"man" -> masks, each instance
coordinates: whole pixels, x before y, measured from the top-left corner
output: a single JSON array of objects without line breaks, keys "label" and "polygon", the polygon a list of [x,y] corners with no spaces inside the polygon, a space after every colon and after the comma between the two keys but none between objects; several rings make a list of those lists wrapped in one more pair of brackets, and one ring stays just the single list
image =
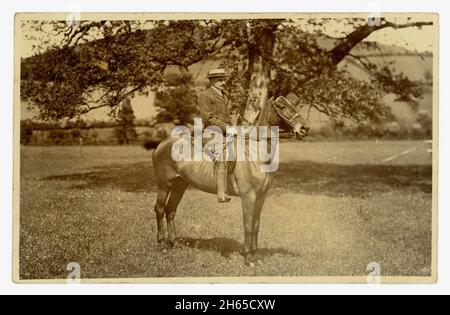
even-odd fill
[{"label": "man", "polygon": [[[227,75],[225,69],[214,69],[209,71],[207,77],[210,82],[210,87],[199,95],[199,108],[205,128],[209,126],[216,126],[221,128],[224,135],[226,134],[226,127],[231,125],[233,118],[231,105],[224,91]],[[232,199],[227,195],[227,178],[228,168],[224,152],[221,157],[217,162],[217,185],[219,202],[222,203],[228,202]]]}]

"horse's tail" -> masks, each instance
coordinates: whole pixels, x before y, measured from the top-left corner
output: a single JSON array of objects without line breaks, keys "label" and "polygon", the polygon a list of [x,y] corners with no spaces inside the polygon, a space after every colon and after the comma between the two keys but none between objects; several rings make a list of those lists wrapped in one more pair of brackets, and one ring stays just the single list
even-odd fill
[{"label": "horse's tail", "polygon": [[155,153],[159,146],[159,143],[158,146],[153,150],[152,155],[152,161],[154,162],[155,157]]}]

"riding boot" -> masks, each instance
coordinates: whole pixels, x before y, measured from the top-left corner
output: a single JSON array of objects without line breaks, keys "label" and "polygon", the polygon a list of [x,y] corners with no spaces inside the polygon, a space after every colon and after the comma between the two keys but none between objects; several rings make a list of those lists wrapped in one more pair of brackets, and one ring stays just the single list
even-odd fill
[{"label": "riding boot", "polygon": [[228,166],[226,161],[219,161],[218,164],[217,169],[217,173],[216,180],[217,178],[218,197],[219,203],[225,203],[230,201],[231,199],[227,194],[227,188]]}]

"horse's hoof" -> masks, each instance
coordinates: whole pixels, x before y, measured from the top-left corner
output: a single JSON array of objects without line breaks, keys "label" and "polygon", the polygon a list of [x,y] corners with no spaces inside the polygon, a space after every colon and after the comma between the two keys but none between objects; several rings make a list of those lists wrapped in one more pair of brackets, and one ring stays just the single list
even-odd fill
[{"label": "horse's hoof", "polygon": [[245,264],[248,266],[253,268],[256,267],[256,260],[254,256],[253,255],[249,255],[245,257]]},{"label": "horse's hoof", "polygon": [[182,242],[181,242],[178,240],[168,240],[167,243],[167,247],[170,249],[182,248],[183,246]]},{"label": "horse's hoof", "polygon": [[257,265],[261,265],[265,264],[263,262],[263,258],[261,254],[257,252],[256,252],[252,255],[254,255],[254,261],[255,261]]},{"label": "horse's hoof", "polygon": [[156,247],[157,250],[163,252],[164,254],[167,250],[167,245],[165,241],[158,241]]},{"label": "horse's hoof", "polygon": [[263,265],[263,258],[258,255],[255,254],[254,259],[253,257],[253,262],[258,265]]},{"label": "horse's hoof", "polygon": [[177,239],[173,241],[172,244],[173,247],[171,248],[183,248],[184,246],[184,244],[182,240]]}]

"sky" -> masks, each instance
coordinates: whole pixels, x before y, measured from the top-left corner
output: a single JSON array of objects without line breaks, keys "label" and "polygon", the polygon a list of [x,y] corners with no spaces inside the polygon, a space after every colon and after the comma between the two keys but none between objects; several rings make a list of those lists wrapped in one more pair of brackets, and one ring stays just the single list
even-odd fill
[{"label": "sky", "polygon": [[[407,49],[416,52],[433,51],[433,43],[435,39],[436,31],[436,26],[426,26],[420,29],[416,28],[395,29],[389,28],[375,32],[368,37],[365,41],[372,41],[387,45],[391,45]],[[149,96],[137,96],[132,100],[132,104],[136,117],[140,119],[148,119],[156,114],[154,107],[152,106],[154,95],[150,94]],[[344,33],[348,33],[353,29],[344,27],[342,24],[332,23],[322,30],[326,34],[333,37],[342,37]],[[27,40],[23,34],[20,38],[20,54],[22,58],[32,56],[34,53],[33,46],[38,42],[35,40]],[[103,109],[99,109],[88,114],[85,118],[98,120],[107,119],[107,110]],[[22,104],[22,119],[31,118],[37,114],[26,109],[26,104]],[[401,24],[407,22],[406,16],[394,18],[388,18],[389,21]],[[297,23],[303,27],[306,31],[314,29],[304,20],[299,20]],[[427,19],[422,16],[413,18],[410,22],[415,21],[426,21]],[[61,37],[54,37],[50,43],[61,42]]]}]

